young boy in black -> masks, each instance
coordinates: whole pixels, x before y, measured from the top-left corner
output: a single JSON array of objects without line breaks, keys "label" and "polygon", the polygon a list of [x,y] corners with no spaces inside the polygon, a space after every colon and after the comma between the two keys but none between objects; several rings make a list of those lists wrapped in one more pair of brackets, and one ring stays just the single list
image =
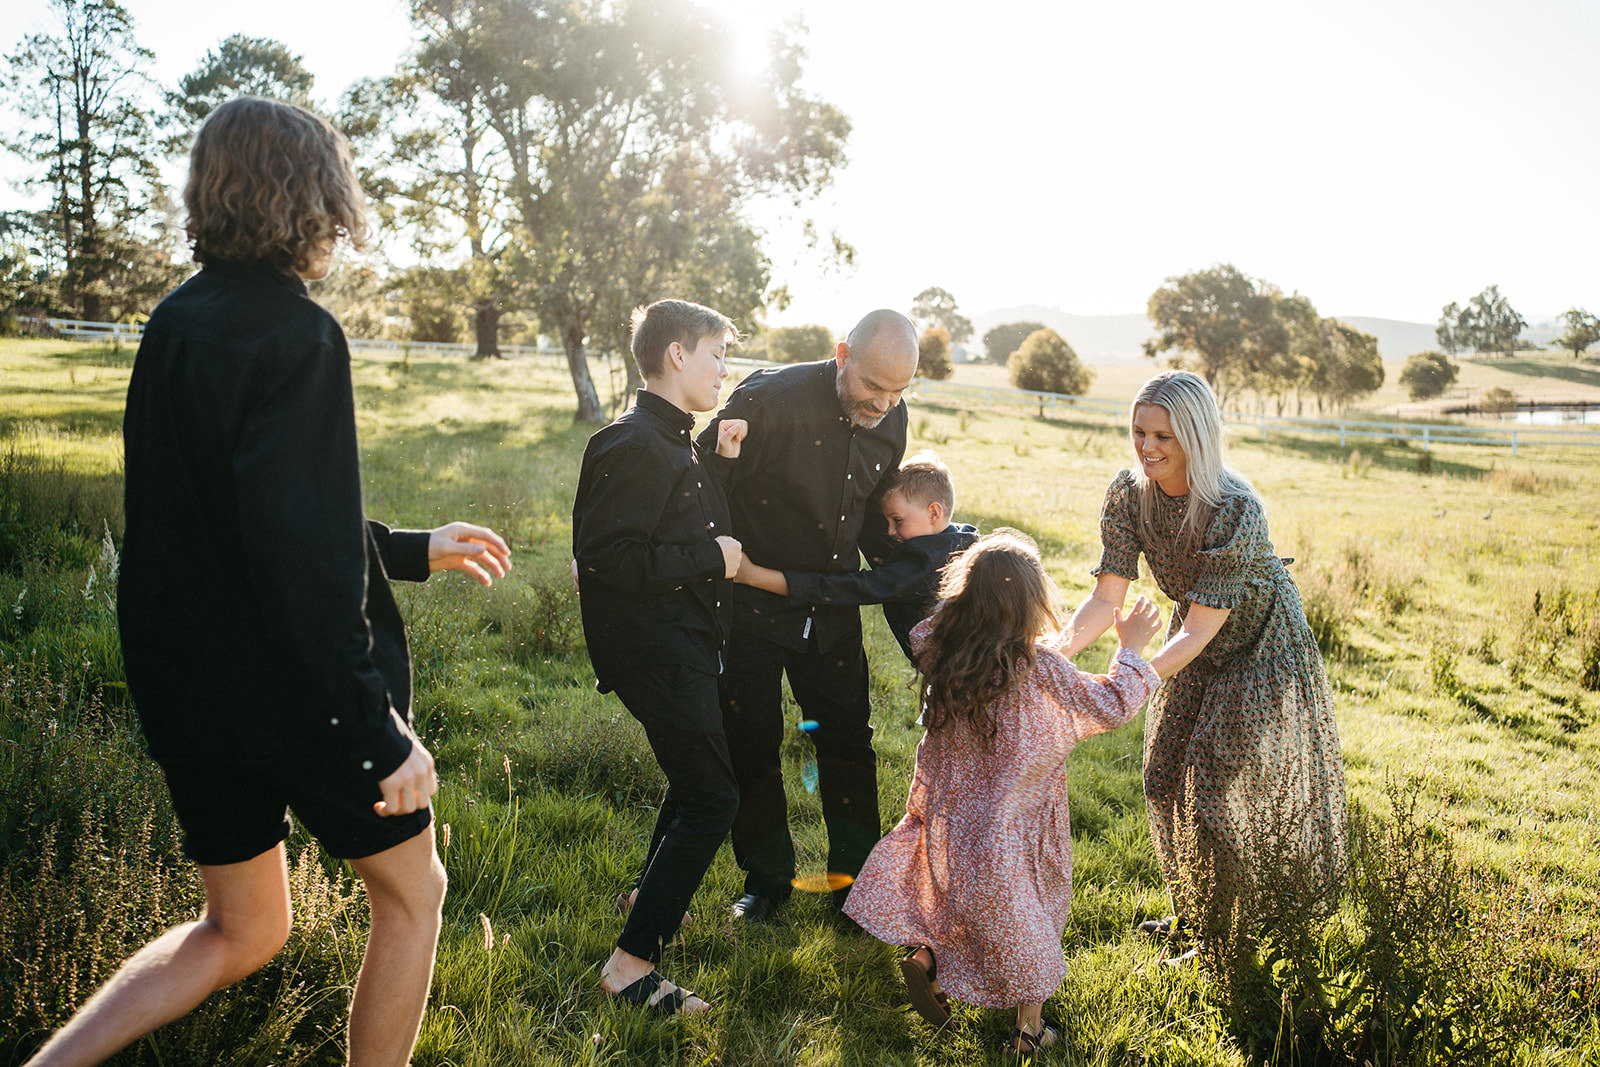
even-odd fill
[{"label": "young boy in black", "polygon": [[[635,406],[593,436],[586,447],[573,512],[573,542],[585,636],[600,692],[614,691],[643,728],[669,784],[635,894],[625,904],[629,917],[601,976],[606,992],[665,1014],[706,1010],[705,1000],[662,979],[655,968],[738,811],[738,792],[723,727],[717,684],[728,627],[726,584],[738,568],[740,545],[730,534],[727,497],[692,437],[693,412],[715,409],[726,370],[725,351],[739,336],[730,319],[709,308],[682,300],[664,300],[633,312],[632,352],[646,383]],[[727,420],[718,428],[717,454],[736,458],[747,427],[741,420]]]},{"label": "young boy in black", "polygon": [[882,605],[885,618],[906,656],[915,663],[909,644],[910,630],[934,610],[941,568],[978,538],[976,526],[950,521],[955,496],[949,468],[931,452],[922,452],[908,459],[884,485],[880,505],[896,550],[870,570],[843,574],[775,570],[757,565],[745,555],[734,580],[789,598],[792,604]]}]

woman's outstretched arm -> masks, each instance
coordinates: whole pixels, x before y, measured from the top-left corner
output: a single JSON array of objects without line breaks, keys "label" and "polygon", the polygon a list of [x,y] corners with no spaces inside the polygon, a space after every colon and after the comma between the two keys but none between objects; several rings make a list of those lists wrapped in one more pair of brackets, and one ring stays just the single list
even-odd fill
[{"label": "woman's outstretched arm", "polygon": [[1064,640],[1056,646],[1069,660],[1113,626],[1123,605],[1131,582],[1128,578],[1103,572],[1096,579],[1096,584],[1090,595],[1076,610],[1062,635]]},{"label": "woman's outstretched arm", "polygon": [[1220,630],[1231,613],[1231,609],[1217,608],[1191,603],[1179,631],[1149,661],[1163,680],[1175,674],[1200,654]]}]

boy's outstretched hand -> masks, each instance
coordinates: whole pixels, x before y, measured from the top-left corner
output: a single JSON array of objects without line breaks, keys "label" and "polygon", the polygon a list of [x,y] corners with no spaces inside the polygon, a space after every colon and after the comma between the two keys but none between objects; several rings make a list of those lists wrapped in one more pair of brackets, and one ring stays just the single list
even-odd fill
[{"label": "boy's outstretched hand", "polygon": [[718,426],[716,453],[722,457],[731,459],[740,457],[742,442],[748,434],[748,421],[741,419],[724,419]]},{"label": "boy's outstretched hand", "polygon": [[491,585],[494,578],[503,578],[511,568],[509,547],[500,536],[487,528],[463,522],[451,522],[430,531],[428,550],[430,571],[458,570],[485,586]]},{"label": "boy's outstretched hand", "polygon": [[1147,645],[1159,630],[1161,623],[1160,614],[1154,603],[1141,595],[1126,612],[1119,608],[1115,620],[1115,625],[1120,645],[1143,657]]}]

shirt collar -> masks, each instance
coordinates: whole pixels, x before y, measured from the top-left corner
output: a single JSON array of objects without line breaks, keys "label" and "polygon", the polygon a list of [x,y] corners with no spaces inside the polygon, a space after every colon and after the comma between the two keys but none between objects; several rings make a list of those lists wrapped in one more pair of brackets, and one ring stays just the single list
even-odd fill
[{"label": "shirt collar", "polygon": [[267,260],[243,261],[220,259],[209,259],[202,266],[203,271],[220,277],[268,281],[304,295],[308,292],[305,282],[297,276],[280,271]]},{"label": "shirt collar", "polygon": [[636,393],[636,404],[641,410],[651,414],[665,422],[670,430],[687,431],[692,429],[695,420],[693,414],[682,410],[669,401],[641,387]]}]

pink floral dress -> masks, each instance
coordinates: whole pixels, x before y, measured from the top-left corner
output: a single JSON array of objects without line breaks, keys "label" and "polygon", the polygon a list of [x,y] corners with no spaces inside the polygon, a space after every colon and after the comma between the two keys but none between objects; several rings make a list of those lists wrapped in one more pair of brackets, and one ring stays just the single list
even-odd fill
[{"label": "pink floral dress", "polygon": [[[1067,974],[1061,940],[1070,906],[1071,851],[1066,760],[1077,741],[1124,724],[1138,711],[1158,682],[1152,667],[1130,651],[1119,650],[1106,676],[1081,673],[1053,647],[1041,643],[1034,667],[991,709],[998,729],[987,745],[961,722],[925,736],[920,743],[904,818],[873,850],[850,891],[844,911],[875,937],[891,944],[930,946],[936,954],[940,986],[957,1000],[1000,1009],[1047,1000]],[[920,652],[932,622],[924,619],[911,633],[912,650]]]}]

